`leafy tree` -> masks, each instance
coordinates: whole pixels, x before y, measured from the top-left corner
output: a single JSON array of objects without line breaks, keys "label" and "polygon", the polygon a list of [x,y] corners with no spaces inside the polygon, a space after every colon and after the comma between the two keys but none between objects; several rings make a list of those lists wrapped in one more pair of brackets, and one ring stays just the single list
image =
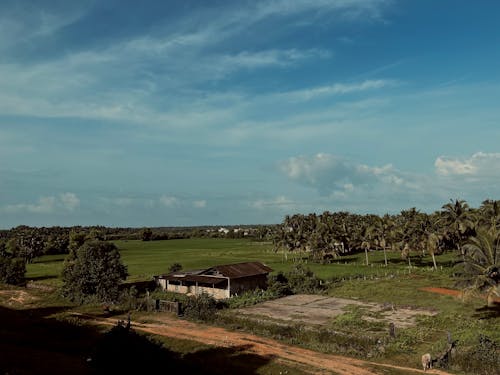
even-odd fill
[{"label": "leafy tree", "polygon": [[85,243],[79,248],[69,254],[65,262],[62,275],[63,281],[62,292],[64,296],[73,301],[82,303],[90,299],[96,299],[100,301],[107,302],[115,301],[119,296],[119,285],[127,277],[127,271],[126,266],[122,264],[119,253],[115,245],[112,243],[100,241],[90,241]]},{"label": "leafy tree", "polygon": [[42,237],[34,230],[29,230],[19,236],[18,241],[19,246],[17,256],[25,259],[26,263],[32,263],[33,259],[42,255],[44,250],[44,242]]},{"label": "leafy tree", "polygon": [[151,241],[153,236],[153,233],[151,229],[149,228],[144,228],[142,231],[141,235],[142,237],[142,241]]},{"label": "leafy tree", "polygon": [[0,256],[0,282],[8,284],[19,285],[23,284],[26,271],[26,264],[23,258],[15,258],[4,253],[4,256]]}]

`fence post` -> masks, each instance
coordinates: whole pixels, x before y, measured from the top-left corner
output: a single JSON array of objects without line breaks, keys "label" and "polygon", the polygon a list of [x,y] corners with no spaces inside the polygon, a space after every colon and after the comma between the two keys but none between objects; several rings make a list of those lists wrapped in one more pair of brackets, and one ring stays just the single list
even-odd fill
[{"label": "fence post", "polygon": [[395,338],[396,337],[395,326],[393,322],[392,321],[389,325],[389,334],[391,338]]}]

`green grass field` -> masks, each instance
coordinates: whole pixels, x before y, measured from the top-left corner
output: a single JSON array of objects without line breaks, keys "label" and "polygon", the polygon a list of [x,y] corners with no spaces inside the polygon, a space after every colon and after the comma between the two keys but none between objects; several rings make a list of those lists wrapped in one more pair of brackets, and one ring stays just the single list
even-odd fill
[{"label": "green grass field", "polygon": [[[150,280],[152,276],[167,273],[170,265],[174,263],[180,263],[184,269],[196,269],[208,267],[215,265],[251,261],[260,261],[265,263],[277,272],[289,270],[303,254],[289,255],[287,261],[282,253],[275,253],[272,249],[272,244],[267,242],[257,242],[241,239],[185,239],[179,240],[153,241],[149,242],[137,241],[115,241],[121,253],[122,259],[128,268],[130,282]],[[409,272],[408,264],[401,260],[399,253],[388,252],[389,266],[384,266],[383,252],[369,252],[371,266],[366,267],[364,263],[364,253],[340,257],[325,265],[310,262],[306,265],[311,268],[316,275],[322,279],[368,277],[366,278],[385,277],[392,275],[401,275]],[[60,275],[63,267],[64,255],[51,255],[36,259],[34,263],[28,265],[27,274],[27,279],[55,285],[60,285]],[[437,286],[446,286],[451,284],[449,277],[451,270],[449,266],[452,261],[452,254],[445,254],[437,258],[439,271],[430,271],[432,262],[430,256],[419,259],[415,257],[412,272],[428,274],[436,278]]]},{"label": "green grass field", "polygon": [[[398,339],[388,346],[384,359],[394,363],[411,363],[414,367],[418,366],[418,353],[426,352],[439,353],[446,345],[446,336],[449,331],[454,339],[458,339],[463,349],[476,344],[480,333],[500,342],[500,331],[498,327],[500,320],[498,313],[483,310],[486,300],[474,299],[463,301],[453,297],[434,294],[419,290],[423,287],[453,287],[455,281],[453,277],[454,255],[449,253],[437,257],[438,269],[433,271],[431,258],[413,256],[411,270],[406,261],[401,260],[399,253],[388,252],[389,265],[385,268],[383,252],[369,252],[370,266],[364,265],[365,257],[364,253],[340,257],[329,264],[320,264],[308,262],[307,266],[311,268],[317,276],[326,281],[333,281],[328,290],[328,295],[382,303],[392,303],[397,306],[408,306],[430,308],[440,313],[434,317],[421,319],[416,326],[399,332]],[[129,273],[128,282],[134,282],[151,280],[152,276],[168,272],[169,266],[174,263],[181,263],[184,269],[198,269],[215,265],[249,261],[263,261],[277,272],[290,270],[303,255],[298,254],[284,258],[283,254],[273,252],[271,243],[251,241],[243,239],[189,239],[145,242],[139,241],[116,241],[122,257],[123,262],[127,265]],[[60,276],[65,255],[40,257],[32,264],[28,265],[27,278],[35,282],[57,286],[61,284]]]}]

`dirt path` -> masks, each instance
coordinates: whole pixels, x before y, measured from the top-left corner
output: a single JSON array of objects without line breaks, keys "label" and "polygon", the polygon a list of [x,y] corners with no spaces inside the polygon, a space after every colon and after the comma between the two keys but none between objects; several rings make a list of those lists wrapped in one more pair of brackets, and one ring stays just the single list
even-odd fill
[{"label": "dirt path", "polygon": [[[381,367],[403,371],[410,374],[425,373],[421,370],[394,365],[375,363],[341,356],[324,354],[310,350],[284,344],[274,340],[253,335],[246,333],[229,331],[222,328],[203,325],[164,315],[154,323],[146,323],[132,322],[132,327],[137,330],[153,334],[174,338],[191,340],[211,345],[223,347],[239,347],[250,353],[265,357],[271,357],[290,366],[297,365],[307,366],[313,374],[325,374],[332,373],[356,375],[370,375],[380,373],[373,368]],[[80,315],[92,324],[105,325],[115,325],[117,322],[116,318],[92,318]],[[448,373],[436,370],[426,372],[430,374],[448,375]]]}]

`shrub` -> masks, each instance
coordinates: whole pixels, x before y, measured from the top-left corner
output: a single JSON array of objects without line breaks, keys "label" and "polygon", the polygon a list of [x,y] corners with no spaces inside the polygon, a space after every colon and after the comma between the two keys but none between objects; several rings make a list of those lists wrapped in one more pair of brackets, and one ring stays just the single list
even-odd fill
[{"label": "shrub", "polygon": [[25,280],[26,266],[24,259],[20,258],[15,258],[8,256],[0,256],[0,282],[8,284],[19,285],[23,284]]},{"label": "shrub", "polygon": [[217,311],[218,305],[216,300],[207,294],[203,293],[203,294],[193,297],[186,299],[183,306],[183,312],[185,316],[194,319],[206,321],[210,321],[214,319]]},{"label": "shrub", "polygon": [[169,269],[169,273],[176,272],[182,270],[183,267],[182,266],[180,263],[172,263],[174,264],[170,265]]},{"label": "shrub", "polygon": [[459,351],[453,360],[453,365],[458,365],[461,370],[467,373],[482,374],[487,375],[496,373],[498,370],[498,365],[500,362],[500,348],[498,344],[489,338],[483,335],[479,335],[477,345],[462,351]]},{"label": "shrub", "polygon": [[310,269],[300,264],[293,266],[292,270],[285,274],[289,287],[292,292],[297,294],[304,293],[316,293],[321,290],[321,282]]}]

